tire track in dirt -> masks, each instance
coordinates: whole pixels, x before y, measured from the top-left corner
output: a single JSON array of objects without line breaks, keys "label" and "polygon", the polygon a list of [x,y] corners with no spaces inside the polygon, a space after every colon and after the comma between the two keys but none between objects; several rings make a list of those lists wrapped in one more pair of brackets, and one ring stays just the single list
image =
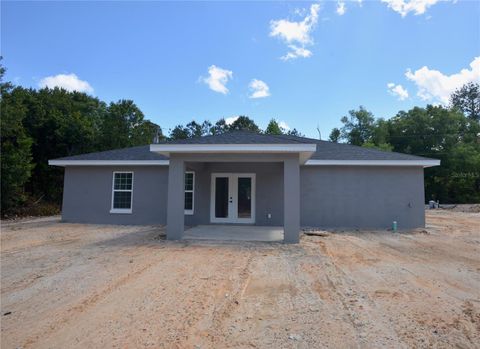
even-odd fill
[{"label": "tire track in dirt", "polygon": [[114,282],[110,282],[108,286],[90,296],[83,299],[75,305],[64,311],[56,316],[54,321],[46,325],[35,334],[32,335],[26,339],[22,347],[25,348],[34,347],[35,343],[41,338],[43,339],[61,330],[62,327],[67,326],[70,322],[74,321],[79,314],[87,311],[94,306],[100,301],[106,298],[114,291],[134,281],[142,276],[146,272],[153,267],[161,263],[170,253],[166,256],[162,256],[162,259],[150,263],[132,271],[126,275],[118,279]]},{"label": "tire track in dirt", "polygon": [[[398,261],[402,259],[409,263],[416,263],[422,267],[428,275],[436,275],[442,278],[443,282],[450,283],[447,279],[448,275],[444,274],[436,268],[429,266],[427,262],[432,262],[428,257],[429,256],[423,257],[408,255],[402,251],[409,248],[406,247],[403,249],[392,246],[388,243],[384,242],[379,243],[382,249],[374,250],[367,248],[349,239],[350,243],[355,246],[357,250],[363,250],[366,254],[379,256],[382,261],[384,262],[388,260],[394,261],[401,270],[412,275],[414,279],[412,280],[416,285],[420,287],[426,296],[430,297],[433,295],[437,297],[441,295],[448,298],[452,297],[460,301],[464,298],[454,296],[437,287],[436,283],[427,279],[423,276],[410,270],[403,264],[398,264]],[[397,289],[396,292],[402,294],[407,298],[409,298],[408,294]],[[415,240],[414,244],[422,244]],[[433,252],[428,255],[435,255],[435,253]],[[386,280],[382,278],[385,282],[385,284],[388,284]],[[390,252],[385,251],[386,247]],[[395,259],[390,259],[392,255]],[[408,256],[408,261],[404,258]],[[456,256],[458,260],[460,257]],[[377,277],[381,278],[378,274]]]},{"label": "tire track in dirt", "polygon": [[326,243],[322,243],[322,251],[329,257],[329,263],[324,263],[322,270],[324,272],[329,285],[335,294],[337,299],[342,305],[346,315],[355,332],[359,347],[372,347],[371,343],[375,343],[381,347],[390,347],[397,345],[401,342],[396,333],[385,323],[393,320],[390,317],[381,321],[373,321],[370,319],[377,319],[381,318],[382,312],[376,304],[362,288],[350,275],[345,269],[341,267]]},{"label": "tire track in dirt", "polygon": [[246,248],[244,251],[249,254],[236,279],[232,284],[230,289],[225,297],[222,296],[228,290],[222,289],[217,292],[220,298],[215,304],[211,315],[207,314],[197,322],[197,326],[194,326],[195,330],[191,330],[187,342],[181,343],[179,347],[187,347],[196,345],[204,340],[197,334],[203,332],[207,332],[207,340],[210,347],[219,347],[220,344],[226,347],[225,338],[223,331],[224,326],[224,322],[234,312],[247,288],[251,278],[250,271],[251,266],[254,260],[258,256],[254,248]]},{"label": "tire track in dirt", "polygon": [[[413,339],[412,334],[420,332],[422,327],[445,328],[453,328],[463,333],[469,344],[475,347],[475,340],[472,340],[472,336],[476,331],[470,327],[476,323],[467,316],[463,316],[459,313],[451,313],[448,318],[437,316],[433,312],[429,317],[427,307],[424,301],[421,301],[422,297],[426,299],[431,299],[434,304],[438,303],[437,299],[451,299],[452,296],[455,301],[460,301],[464,304],[462,296],[455,297],[449,293],[442,289],[438,289],[437,284],[422,275],[438,275],[438,269],[425,265],[429,257],[421,258],[412,257],[409,263],[417,264],[423,268],[423,274],[421,275],[406,268],[403,263],[397,266],[401,270],[409,273],[413,278],[409,280],[411,284],[410,289],[414,295],[418,293],[419,287],[422,291],[423,295],[417,298],[418,306],[413,305],[410,311],[405,312],[405,319],[397,318],[396,319],[388,318],[397,336],[396,342],[411,343]],[[345,245],[345,240],[352,244],[356,251],[362,251],[366,255],[375,255],[379,257],[382,262],[388,261],[393,265],[398,264],[395,259],[400,260],[411,257],[409,254],[403,253],[398,249],[392,248],[388,248],[389,253],[382,249],[379,250],[367,248],[352,239],[342,239],[343,249],[349,250]],[[435,330],[433,336],[429,335],[422,339],[425,345],[430,345],[435,346],[452,344],[449,339],[441,336],[439,330]],[[408,294],[399,289],[408,287],[404,283],[395,289],[395,294],[399,294],[409,301],[409,305],[413,301],[412,297]],[[387,281],[378,274],[375,274],[375,278],[382,280],[388,290],[392,288],[392,280]],[[388,304],[378,305],[383,308],[383,313],[388,308]],[[368,236],[369,242],[376,242],[376,239],[371,239]],[[382,244],[382,246],[389,247],[388,243]],[[346,276],[341,280],[349,280]],[[429,309],[435,308],[433,303]],[[392,311],[394,313],[399,310],[396,309]],[[391,304],[395,307],[395,301]],[[324,250],[328,253],[326,246]],[[387,294],[392,294],[389,290]]]}]

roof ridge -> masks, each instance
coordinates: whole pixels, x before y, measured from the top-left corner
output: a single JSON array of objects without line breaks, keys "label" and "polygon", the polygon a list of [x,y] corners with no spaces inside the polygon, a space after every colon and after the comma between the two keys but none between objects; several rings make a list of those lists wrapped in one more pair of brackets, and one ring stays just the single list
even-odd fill
[{"label": "roof ridge", "polygon": [[272,134],[267,134],[270,136],[274,137],[278,139],[284,139],[287,137],[289,138],[287,139],[294,141],[298,143],[305,143],[304,141],[300,141],[304,139],[306,140],[310,140],[308,138],[296,136],[291,135],[287,135],[281,134],[282,135]]}]

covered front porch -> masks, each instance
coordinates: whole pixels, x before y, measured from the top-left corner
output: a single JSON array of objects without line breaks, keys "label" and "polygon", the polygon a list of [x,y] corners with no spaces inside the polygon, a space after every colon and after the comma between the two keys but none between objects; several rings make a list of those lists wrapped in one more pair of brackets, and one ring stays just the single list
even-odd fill
[{"label": "covered front porch", "polygon": [[[205,152],[205,147],[188,147],[189,152],[182,151],[185,147],[178,145],[173,150],[167,145],[160,145],[162,153],[168,153],[169,163],[167,211],[167,238],[173,240],[185,238],[225,240],[276,241],[295,243],[299,242],[300,224],[300,165],[304,160],[305,144],[300,146],[286,148],[278,147],[269,150],[265,146],[257,145],[247,150],[235,149],[228,151],[218,151]],[[185,226],[194,226],[185,232]]]}]

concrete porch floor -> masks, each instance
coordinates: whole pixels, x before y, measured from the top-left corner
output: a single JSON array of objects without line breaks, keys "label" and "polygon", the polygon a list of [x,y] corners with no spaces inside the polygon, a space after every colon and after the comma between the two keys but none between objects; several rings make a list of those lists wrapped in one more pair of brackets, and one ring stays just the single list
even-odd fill
[{"label": "concrete porch floor", "polygon": [[283,241],[284,236],[283,227],[265,226],[254,226],[232,225],[225,225],[201,225],[195,226],[186,230],[183,235],[183,239],[213,240],[234,241],[256,241],[279,242]]}]

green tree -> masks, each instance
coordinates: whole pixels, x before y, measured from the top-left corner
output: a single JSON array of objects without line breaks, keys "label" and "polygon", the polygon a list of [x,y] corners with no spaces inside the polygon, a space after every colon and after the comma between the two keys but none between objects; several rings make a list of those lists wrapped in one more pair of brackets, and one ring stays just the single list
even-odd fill
[{"label": "green tree", "polygon": [[31,171],[33,167],[31,152],[32,139],[27,135],[23,124],[23,120],[26,115],[26,108],[22,105],[22,101],[16,94],[12,94],[13,85],[9,82],[4,82],[5,68],[0,63],[0,99],[1,113],[0,124],[1,134],[0,138],[1,146],[1,210],[3,215],[26,201],[25,186],[31,175]]},{"label": "green tree", "polygon": [[393,150],[393,146],[387,143],[377,144],[371,141],[369,141],[365,143],[361,146],[363,147],[376,149],[384,151],[391,151]]},{"label": "green tree", "polygon": [[338,141],[339,136],[349,143],[387,151],[392,151],[440,159],[442,165],[425,169],[425,200],[435,199],[445,203],[467,203],[480,202],[480,123],[472,122],[471,118],[466,116],[456,107],[450,109],[439,106],[428,106],[424,108],[415,107],[408,111],[400,111],[390,120],[376,119],[362,107],[360,111],[350,111],[350,118],[344,117],[341,121],[345,124],[341,131],[337,129],[332,130],[330,141]]},{"label": "green tree", "polygon": [[160,126],[148,120],[144,120],[133,129],[131,137],[131,145],[143,145],[153,143],[157,143],[164,140],[165,137]]},{"label": "green tree", "polygon": [[214,127],[207,119],[200,124],[193,120],[185,126],[181,125],[175,126],[170,132],[170,139],[174,140],[191,138],[195,137],[199,137],[211,134],[214,132]]},{"label": "green tree", "polygon": [[393,151],[393,146],[388,142],[389,138],[389,123],[383,119],[379,117],[374,123],[373,129],[372,131],[371,138],[361,145],[369,148],[373,148],[385,151]]},{"label": "green tree", "polygon": [[280,135],[284,134],[284,130],[283,130],[275,119],[271,119],[265,130],[265,134]]},{"label": "green tree", "polygon": [[292,136],[300,137],[304,137],[304,135],[295,128],[292,129],[287,131],[286,134]]},{"label": "green tree", "polygon": [[169,139],[174,140],[178,140],[185,139],[189,138],[189,132],[188,128],[187,128],[182,125],[177,125],[172,129],[170,130]]},{"label": "green tree", "polygon": [[257,126],[253,120],[246,116],[239,116],[232,124],[228,126],[228,130],[231,131],[250,131],[254,132],[259,133],[261,132],[260,128]]},{"label": "green tree", "polygon": [[214,135],[221,134],[228,131],[228,126],[224,118],[222,118],[216,122],[215,125],[211,126],[210,130],[210,134]]},{"label": "green tree", "polygon": [[367,142],[371,140],[375,126],[375,119],[372,113],[368,111],[362,106],[357,110],[350,110],[349,115],[341,118],[343,125],[340,130],[341,134],[341,138],[348,142],[347,143],[360,146]]},{"label": "green tree", "polygon": [[333,128],[329,136],[329,141],[336,143],[338,143],[341,137],[341,133],[340,129],[336,128]]},{"label": "green tree", "polygon": [[194,121],[192,121],[186,125],[186,127],[188,131],[188,138],[205,136],[206,135],[210,134],[212,126],[210,122],[207,119],[200,124]]},{"label": "green tree", "polygon": [[458,108],[460,110],[471,119],[475,120],[480,122],[480,85],[477,83],[471,82],[464,85],[459,89],[458,89],[451,95],[450,100],[451,106]]},{"label": "green tree", "polygon": [[[100,132],[102,136],[101,146],[105,149],[113,149],[151,143],[153,135],[143,133],[144,114],[142,112],[135,104],[132,100],[120,100],[115,103],[112,102],[108,107],[105,116],[101,125]],[[149,135],[149,139],[145,137]]]},{"label": "green tree", "polygon": [[446,203],[459,203],[480,202],[480,192],[478,188],[480,180],[480,162],[478,161],[480,152],[480,142],[479,137],[480,127],[477,122],[473,123],[456,109],[449,109],[439,106],[429,106],[425,108],[414,107],[407,112],[401,111],[393,118],[389,120],[390,143],[395,151],[434,158],[441,160],[441,165],[425,169],[425,194],[426,200],[434,199]]},{"label": "green tree", "polygon": [[0,65],[1,89],[1,168],[2,172],[1,191],[2,214],[8,210],[15,210],[29,196],[57,203],[61,202],[63,183],[63,169],[47,165],[49,159],[91,152],[151,143],[154,138],[160,140],[163,136],[160,126],[144,119],[143,113],[132,101],[124,100],[108,105],[98,99],[81,92],[71,92],[58,88],[51,89],[47,88],[38,90],[12,86],[11,83],[3,82],[4,68]]},{"label": "green tree", "polygon": [[28,191],[34,196],[43,196],[46,201],[60,202],[63,184],[63,170],[48,165],[48,159],[90,152],[103,149],[99,146],[100,134],[98,129],[105,110],[105,104],[97,99],[83,93],[66,91],[60,88],[35,90],[17,87],[13,92],[23,97],[22,105],[26,108],[26,116],[24,120],[24,125],[28,133],[33,140],[32,151],[33,161],[35,165],[32,177],[27,186]]}]

